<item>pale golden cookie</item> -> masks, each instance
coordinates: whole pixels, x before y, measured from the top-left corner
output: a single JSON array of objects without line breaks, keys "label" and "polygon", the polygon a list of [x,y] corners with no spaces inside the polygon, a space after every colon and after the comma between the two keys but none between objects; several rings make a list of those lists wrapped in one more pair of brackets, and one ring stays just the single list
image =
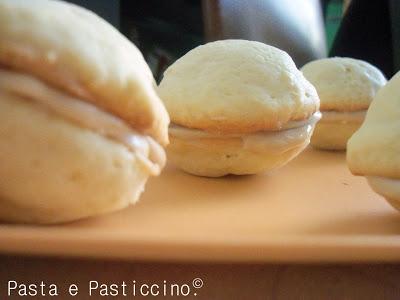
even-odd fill
[{"label": "pale golden cookie", "polygon": [[398,208],[400,205],[400,73],[397,73],[377,94],[367,113],[365,121],[360,128],[351,138],[348,142],[347,161],[349,167],[353,174],[366,176],[370,184],[375,191],[386,197],[391,204]]},{"label": "pale golden cookie", "polygon": [[159,93],[166,106],[171,118],[170,135],[171,144],[168,149],[168,158],[186,172],[197,175],[215,177],[230,174],[253,174],[272,170],[285,164],[302,151],[308,144],[315,124],[319,117],[319,99],[314,87],[307,81],[286,52],[259,42],[242,40],[224,40],[206,44],[193,49],[168,68],[159,86]]},{"label": "pale golden cookie", "polygon": [[[381,71],[372,65],[364,61],[350,58],[338,57],[334,57],[313,61],[307,64],[301,69],[304,75],[315,87],[317,91],[321,102],[320,109],[322,114],[322,118],[316,126],[314,133],[311,140],[311,145],[317,148],[329,150],[345,150],[347,141],[363,122],[363,118],[355,118],[355,116],[362,114],[364,115],[379,88],[386,84],[386,80]],[[335,119],[325,116],[333,113],[335,114]]]},{"label": "pale golden cookie", "polygon": [[55,223],[71,221],[121,209],[137,201],[148,178],[159,174],[165,163],[165,152],[161,145],[168,144],[168,115],[154,88],[154,79],[139,50],[110,25],[90,11],[62,1],[34,0],[0,0],[0,179],[0,221],[31,223]]}]

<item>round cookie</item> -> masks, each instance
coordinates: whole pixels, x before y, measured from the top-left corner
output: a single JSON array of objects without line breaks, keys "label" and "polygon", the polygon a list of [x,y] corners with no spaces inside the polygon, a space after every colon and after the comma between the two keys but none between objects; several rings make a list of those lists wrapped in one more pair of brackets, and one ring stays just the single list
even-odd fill
[{"label": "round cookie", "polygon": [[124,208],[137,201],[148,178],[159,174],[165,163],[165,153],[162,146],[168,143],[168,115],[154,88],[155,84],[151,72],[138,49],[101,18],[83,8],[60,1],[34,0],[28,2],[21,0],[1,0],[0,5],[0,161],[0,220],[8,222],[39,223],[43,224],[65,222],[102,214]]},{"label": "round cookie", "polygon": [[400,111],[400,73],[397,73],[377,94],[368,111],[365,121],[357,132],[352,136],[348,142],[347,157],[347,162],[350,169],[353,174],[366,176],[372,188],[378,193],[384,196],[396,208],[400,208]]},{"label": "round cookie", "polygon": [[190,51],[167,69],[159,86],[158,91],[171,117],[170,138],[171,143],[167,151],[169,159],[185,171],[196,175],[216,177],[231,174],[252,174],[267,171],[282,166],[303,150],[307,145],[315,123],[318,119],[319,99],[314,87],[306,80],[287,53],[276,48],[259,42],[242,40],[222,40],[200,46]]},{"label": "round cookie", "polygon": [[382,72],[372,65],[364,61],[350,58],[338,57],[315,60],[307,64],[301,69],[304,75],[316,88],[321,102],[321,108],[322,118],[316,127],[313,135],[311,139],[311,145],[317,148],[331,150],[342,150],[346,149],[347,141],[363,122],[366,112],[377,91],[387,82]]}]

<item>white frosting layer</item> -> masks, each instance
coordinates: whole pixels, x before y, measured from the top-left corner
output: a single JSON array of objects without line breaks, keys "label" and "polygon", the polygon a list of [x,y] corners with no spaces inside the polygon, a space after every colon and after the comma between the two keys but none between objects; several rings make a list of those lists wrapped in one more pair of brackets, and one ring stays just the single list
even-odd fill
[{"label": "white frosting layer", "polygon": [[122,120],[106,112],[91,104],[68,95],[52,87],[38,79],[29,75],[15,72],[8,70],[0,69],[0,91],[12,94],[21,98],[34,101],[53,112],[58,114],[64,118],[83,128],[89,129],[108,138],[123,144],[136,154],[139,160],[148,170],[151,175],[158,175],[165,164],[166,160],[165,153],[161,146],[150,137],[140,134],[134,130]]},{"label": "white frosting layer", "polygon": [[170,135],[177,138],[194,140],[199,139],[227,139],[238,138],[242,140],[242,144],[245,149],[256,150],[261,150],[266,148],[278,151],[288,150],[301,144],[302,144],[310,138],[313,128],[320,118],[320,113],[318,112],[307,120],[302,122],[295,122],[288,124],[287,128],[279,131],[265,131],[247,134],[226,134],[214,132],[209,132],[202,130],[183,127],[175,124],[171,124],[169,130]]},{"label": "white frosting layer", "polygon": [[363,110],[361,111],[348,112],[330,111],[323,111],[322,114],[322,118],[320,122],[331,122],[350,123],[361,123],[364,121],[366,114],[367,110]]}]

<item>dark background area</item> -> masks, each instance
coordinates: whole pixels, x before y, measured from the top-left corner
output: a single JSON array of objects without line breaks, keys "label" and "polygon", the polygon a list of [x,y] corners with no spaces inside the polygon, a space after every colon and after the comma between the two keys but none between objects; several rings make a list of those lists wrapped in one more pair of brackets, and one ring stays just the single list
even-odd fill
[{"label": "dark background area", "polygon": [[330,56],[345,56],[357,58],[365,60],[378,67],[390,78],[395,73],[394,58],[394,39],[396,36],[392,34],[392,24],[398,23],[398,19],[395,14],[396,7],[390,5],[396,3],[398,7],[399,1],[379,0],[353,0],[350,5],[342,21],[330,52]]},{"label": "dark background area", "polygon": [[120,0],[120,11],[121,17],[120,30],[140,48],[146,60],[152,69],[157,81],[160,80],[163,72],[167,66],[193,48],[205,42],[201,1],[197,0],[184,0],[162,1],[156,0],[138,1]]},{"label": "dark background area", "polygon": [[[400,0],[352,0],[346,11],[342,13],[343,0],[301,0],[314,3],[314,13],[320,14],[323,36],[326,45],[319,45],[319,53],[315,54],[307,47],[312,41],[311,37],[299,37],[300,41],[291,41],[292,37],[286,32],[294,29],[284,26],[291,23],[290,8],[286,4],[295,2],[276,0],[246,0],[242,18],[236,11],[235,19],[228,22],[223,18],[229,17],[229,9],[241,2],[233,0],[146,0],[68,0],[94,11],[111,23],[139,47],[150,66],[157,81],[161,79],[164,70],[177,59],[193,48],[208,41],[225,38],[241,38],[258,40],[278,47],[290,53],[299,67],[305,62],[325,56],[346,56],[365,60],[377,66],[390,78],[400,67]],[[226,26],[239,23],[239,33],[232,35],[232,30],[223,30]],[[261,32],[257,36],[253,36],[253,31]],[[265,18],[266,22],[260,22],[260,16]],[[299,47],[301,57],[295,54]],[[261,26],[272,27],[262,30]],[[271,38],[270,34],[277,35]]]}]

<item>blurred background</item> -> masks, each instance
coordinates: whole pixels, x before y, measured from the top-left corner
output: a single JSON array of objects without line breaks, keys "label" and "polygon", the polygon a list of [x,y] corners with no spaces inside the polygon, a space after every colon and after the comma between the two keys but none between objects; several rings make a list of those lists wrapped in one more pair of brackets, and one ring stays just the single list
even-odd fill
[{"label": "blurred background", "polygon": [[377,66],[390,78],[400,67],[400,0],[225,0],[69,0],[72,2],[91,9],[111,23],[139,47],[150,66],[157,81],[161,79],[164,70],[177,59],[196,46],[214,40],[230,38],[256,40],[275,46],[289,53],[299,68],[309,61],[329,56],[346,56],[365,60]]}]

